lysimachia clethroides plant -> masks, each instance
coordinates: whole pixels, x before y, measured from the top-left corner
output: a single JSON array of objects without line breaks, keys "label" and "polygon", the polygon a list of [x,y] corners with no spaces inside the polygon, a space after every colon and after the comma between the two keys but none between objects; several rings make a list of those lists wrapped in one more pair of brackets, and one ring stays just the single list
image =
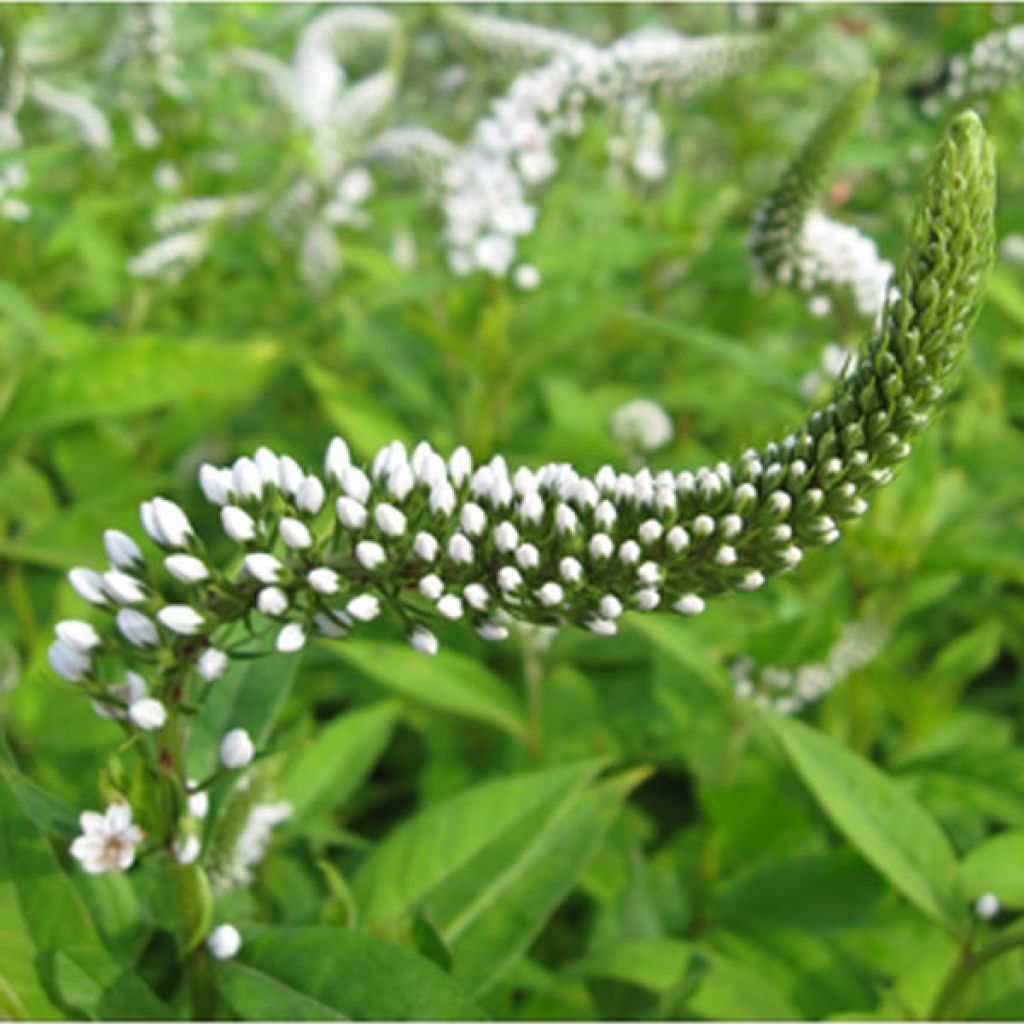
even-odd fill
[{"label": "lysimachia clethroides plant", "polygon": [[[811,413],[801,429],[727,463],[682,472],[619,472],[607,465],[591,477],[564,463],[512,470],[500,455],[476,467],[465,447],[445,458],[424,441],[410,452],[396,441],[365,465],[356,464],[341,438],[329,442],[322,475],[265,448],[226,467],[201,466],[198,481],[235,550],[225,564],[218,564],[184,510],[163,496],[140,508],[147,549],[119,531],[105,534],[109,568],[71,570],[70,583],[95,611],[90,620],[61,621],[49,653],[54,670],[127,730],[138,771],[107,779],[108,811],[85,814],[72,853],[88,871],[124,871],[141,855],[161,857],[201,894],[212,854],[199,842],[196,821],[207,812],[204,778],[190,782],[185,766],[193,717],[234,659],[300,650],[312,635],[340,640],[379,615],[395,619],[415,649],[429,656],[439,648],[433,627],[439,620],[463,620],[486,640],[501,641],[514,623],[576,626],[602,636],[614,635],[625,612],[698,614],[717,593],[759,588],[769,577],[795,568],[808,550],[837,541],[844,525],[862,516],[875,489],[888,482],[932,417],[964,347],[993,249],[994,170],[991,150],[979,118],[969,111],[956,117],[942,138],[916,213],[904,259],[889,288],[886,308],[854,372],[837,383],[831,401]],[[246,732],[235,728],[221,738],[219,779],[245,771],[258,753]],[[214,955],[232,955],[238,936],[221,927],[208,939]]]}]

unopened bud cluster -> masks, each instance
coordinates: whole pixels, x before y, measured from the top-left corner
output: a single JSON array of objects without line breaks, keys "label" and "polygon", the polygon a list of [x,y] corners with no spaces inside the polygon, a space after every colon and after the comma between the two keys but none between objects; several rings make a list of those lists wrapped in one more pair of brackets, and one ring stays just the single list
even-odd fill
[{"label": "unopened bud cluster", "polygon": [[760,280],[794,287],[810,296],[809,307],[818,315],[829,312],[832,294],[847,291],[857,312],[867,318],[876,319],[884,306],[888,285],[895,268],[881,257],[873,240],[854,228],[836,221],[817,209],[837,147],[853,129],[874,94],[876,80],[873,75],[856,84],[826,116],[784,174],[775,190],[766,198],[753,217],[749,245]]}]

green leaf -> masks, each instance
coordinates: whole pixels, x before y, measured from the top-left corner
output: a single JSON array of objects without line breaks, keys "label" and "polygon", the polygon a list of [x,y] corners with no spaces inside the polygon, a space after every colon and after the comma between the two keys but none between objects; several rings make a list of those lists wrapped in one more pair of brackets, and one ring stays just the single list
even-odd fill
[{"label": "green leaf", "polygon": [[601,762],[591,761],[541,771],[491,780],[426,808],[391,832],[364,863],[355,878],[353,886],[367,925],[381,927],[420,911],[426,900],[488,849],[497,844],[533,815],[548,815],[585,786],[599,772]]},{"label": "green leaf", "polygon": [[53,1017],[57,1012],[38,972],[39,956],[69,945],[100,947],[100,939],[84,906],[70,881],[63,873],[49,844],[20,806],[6,778],[0,774],[0,938],[0,1007],[14,1017]]},{"label": "green leaf", "polygon": [[502,682],[473,658],[444,650],[429,660],[403,644],[384,644],[349,640],[331,651],[355,666],[372,679],[411,701],[439,710],[465,716],[498,727],[520,740],[524,737],[526,729],[521,709]]},{"label": "green leaf", "polygon": [[489,990],[528,949],[547,922],[575,886],[595,853],[599,850],[628,793],[649,774],[645,768],[618,776],[566,799],[544,824],[530,819],[498,845],[486,851],[429,900],[430,916],[454,957],[453,975],[476,997]]},{"label": "green leaf", "polygon": [[110,339],[98,336],[62,360],[38,366],[22,385],[0,427],[0,440],[10,439],[92,421],[101,417],[129,415],[186,402],[201,404],[214,399],[220,408],[250,396],[261,388],[279,360],[278,345],[264,341],[251,341],[244,345],[152,337]]},{"label": "green leaf", "polygon": [[268,738],[275,720],[291,689],[302,657],[291,654],[270,656],[249,661],[234,661],[228,673],[210,687],[209,694],[190,734],[188,754],[190,773],[197,778],[204,778],[217,767],[217,750],[224,733],[235,727],[246,728],[259,751]]},{"label": "green leaf", "polygon": [[307,745],[301,748],[286,761],[275,787],[279,796],[292,804],[294,819],[324,808],[335,808],[344,805],[363,783],[389,742],[397,717],[397,707],[394,703],[385,702],[345,714],[325,728]]},{"label": "green leaf", "polygon": [[168,1020],[173,1016],[170,1007],[156,996],[140,977],[121,967],[104,952],[94,947],[71,946],[54,952],[47,960],[53,984],[63,1004],[76,1014],[92,1020]]},{"label": "green leaf", "polygon": [[1024,908],[1024,830],[1013,830],[1001,833],[985,840],[969,852],[962,861],[962,874],[965,893],[972,900],[988,892],[995,892],[1002,905],[1015,909]]},{"label": "green leaf", "polygon": [[958,865],[952,848],[937,822],[907,791],[872,764],[805,723],[766,712],[755,712],[757,717],[779,741],[798,774],[829,818],[851,843],[910,903],[958,937],[965,935],[970,924],[959,882]]},{"label": "green leaf", "polygon": [[216,965],[216,981],[222,995],[244,1020],[435,1020],[482,1019],[483,1014],[455,982],[427,960],[414,953],[370,936],[335,928],[313,927],[276,930],[247,941],[237,960]]}]

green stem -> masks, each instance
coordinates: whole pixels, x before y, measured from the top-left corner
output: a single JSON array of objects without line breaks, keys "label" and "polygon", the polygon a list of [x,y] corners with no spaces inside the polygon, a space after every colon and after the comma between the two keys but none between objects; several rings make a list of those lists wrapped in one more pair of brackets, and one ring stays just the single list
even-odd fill
[{"label": "green stem", "polygon": [[527,730],[525,743],[532,759],[539,761],[543,746],[543,666],[542,659],[536,645],[536,638],[527,630],[521,631],[524,686],[527,708]]},{"label": "green stem", "polygon": [[1014,949],[1024,946],[1024,932],[1018,931],[1002,935],[980,951],[973,952],[968,945],[964,947],[957,962],[947,976],[938,993],[928,1016],[928,1020],[946,1020],[969,983],[982,968],[1000,956]]}]

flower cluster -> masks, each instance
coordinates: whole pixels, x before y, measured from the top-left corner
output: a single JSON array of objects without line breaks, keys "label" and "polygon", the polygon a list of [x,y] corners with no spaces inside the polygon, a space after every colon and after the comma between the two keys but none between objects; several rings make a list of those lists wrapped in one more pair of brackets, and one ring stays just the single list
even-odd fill
[{"label": "flower cluster", "polygon": [[810,309],[819,316],[830,311],[830,294],[848,290],[857,313],[873,319],[881,314],[894,267],[881,257],[873,240],[852,227],[835,221],[816,208],[838,145],[852,130],[876,91],[876,76],[872,75],[857,83],[826,116],[770,194],[754,214],[749,244],[759,279],[792,286],[810,295]]},{"label": "flower cluster", "polygon": [[791,669],[772,666],[758,666],[752,657],[737,659],[730,667],[734,693],[739,698],[784,715],[796,714],[826,695],[853,672],[870,663],[880,649],[881,635],[877,629],[865,624],[856,623],[845,626],[838,639],[821,662],[810,663]]},{"label": "flower cluster", "polygon": [[955,102],[1000,91],[1018,83],[1024,75],[1024,25],[1015,25],[1009,28],[993,32],[977,41],[968,55],[955,57],[950,63],[946,92],[949,99]]},{"label": "flower cluster", "polygon": [[[450,263],[455,274],[467,274],[477,270],[502,278],[516,265],[518,241],[534,231],[538,209],[529,200],[531,189],[549,180],[558,171],[557,142],[582,134],[588,105],[609,108],[622,127],[612,138],[612,150],[619,163],[630,164],[642,178],[655,179],[664,175],[661,124],[651,106],[656,89],[685,97],[704,86],[750,67],[767,51],[764,40],[756,36],[690,38],[663,31],[645,31],[619,40],[606,49],[562,36],[552,58],[541,67],[522,72],[476,125],[468,142],[445,172],[443,210]],[[459,17],[472,39],[482,38],[475,15]],[[494,34],[494,19],[487,19],[488,34]]]},{"label": "flower cluster", "polygon": [[307,140],[312,166],[299,172],[282,193],[258,190],[238,194],[187,199],[159,211],[153,223],[160,238],[132,259],[128,270],[134,275],[175,281],[204,258],[210,247],[212,229],[217,225],[265,214],[272,227],[286,237],[296,237],[300,275],[317,292],[326,288],[342,268],[342,251],[334,230],[341,225],[362,228],[371,221],[364,205],[373,192],[373,181],[364,164],[364,147],[381,117],[394,100],[398,80],[388,68],[349,83],[342,60],[363,46],[383,46],[396,32],[397,22],[389,12],[356,5],[327,10],[312,20],[298,40],[291,66],[261,51],[238,49],[233,52],[234,65],[258,74],[299,133]]}]

